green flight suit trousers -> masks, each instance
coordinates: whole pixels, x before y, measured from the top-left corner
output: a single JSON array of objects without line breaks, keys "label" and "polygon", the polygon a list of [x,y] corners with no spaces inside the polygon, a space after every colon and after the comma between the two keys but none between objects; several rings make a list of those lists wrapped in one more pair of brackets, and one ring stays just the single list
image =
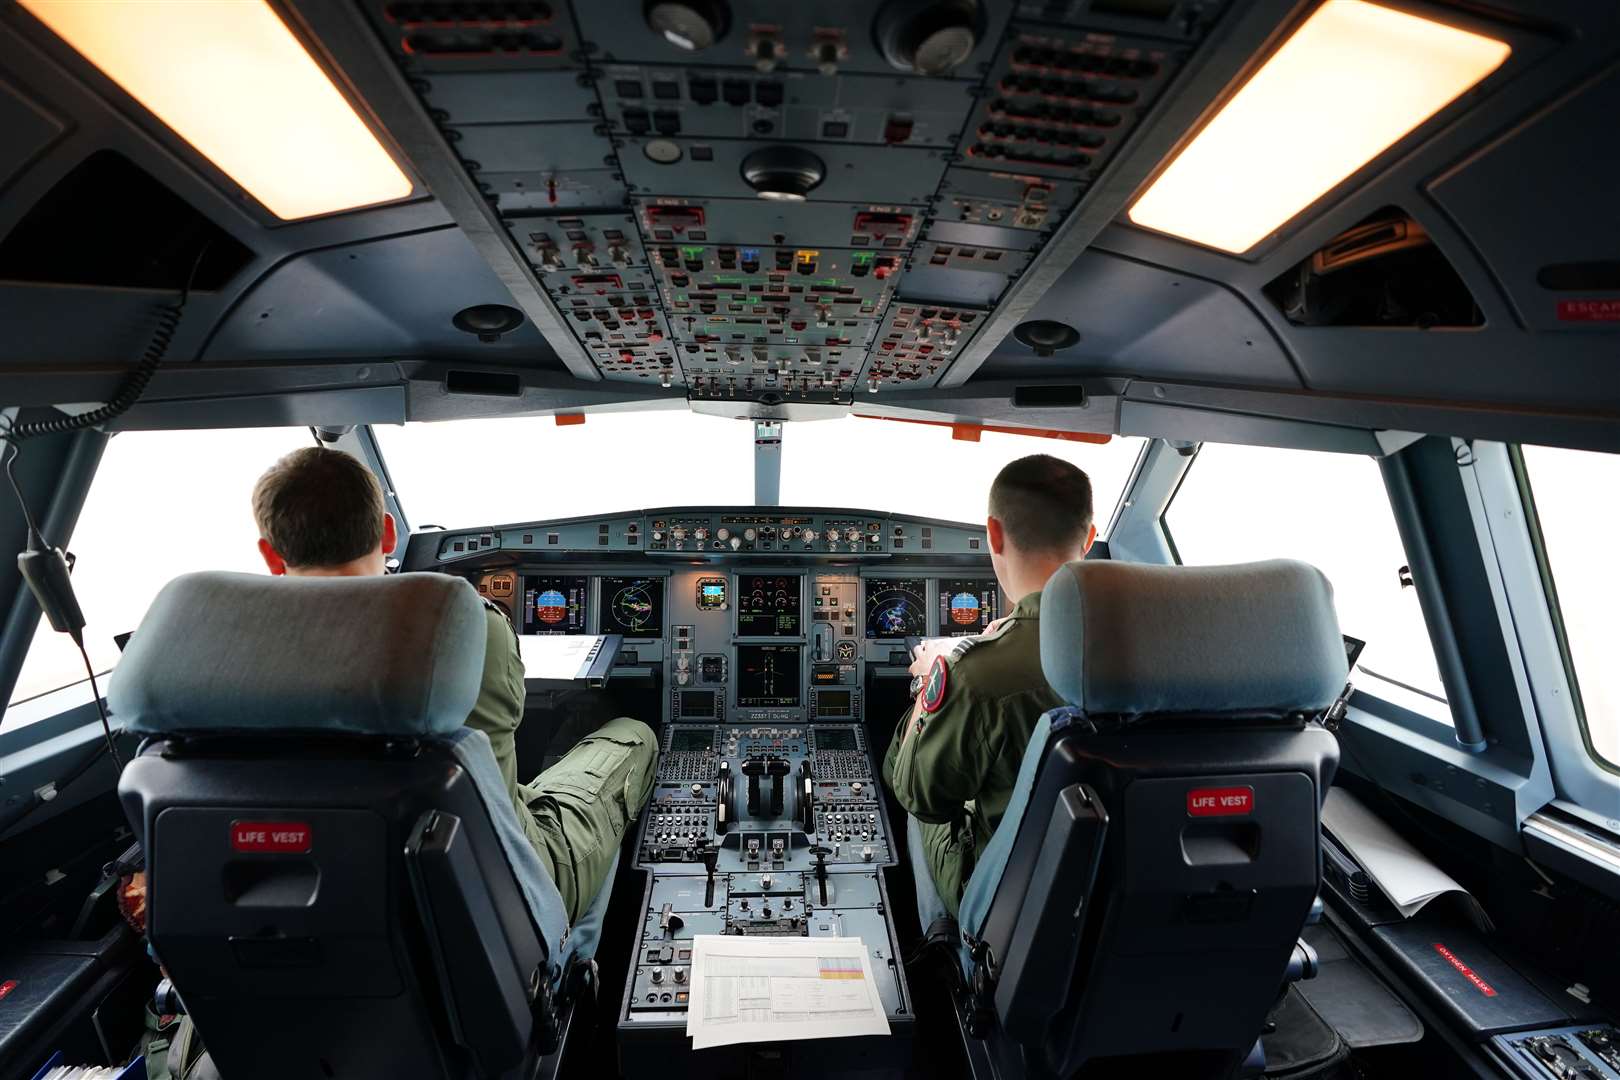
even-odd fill
[{"label": "green flight suit trousers", "polygon": [[516,785],[537,829],[526,831],[548,867],[569,912],[570,923],[578,920],[596,897],[618,856],[621,840],[650,797],[655,775],[657,740],[648,725],[628,717],[618,717],[582,739],[566,755],[527,784]]}]

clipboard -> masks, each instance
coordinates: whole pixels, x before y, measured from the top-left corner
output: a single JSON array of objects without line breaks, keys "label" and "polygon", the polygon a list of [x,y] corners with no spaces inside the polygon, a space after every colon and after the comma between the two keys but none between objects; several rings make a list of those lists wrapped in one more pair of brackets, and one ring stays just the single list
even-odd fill
[{"label": "clipboard", "polygon": [[598,635],[518,635],[520,657],[524,664],[526,688],[532,690],[542,689],[599,688],[607,682],[623,644],[623,636],[619,634]]}]

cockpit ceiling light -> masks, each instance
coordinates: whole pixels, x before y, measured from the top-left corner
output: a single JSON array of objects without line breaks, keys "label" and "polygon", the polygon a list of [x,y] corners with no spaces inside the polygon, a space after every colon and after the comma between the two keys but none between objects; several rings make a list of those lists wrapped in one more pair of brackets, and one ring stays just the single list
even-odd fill
[{"label": "cockpit ceiling light", "polygon": [[19,0],[24,7],[282,220],[293,220],[401,199],[412,193],[412,183],[319,66],[264,0]]},{"label": "cockpit ceiling light", "polygon": [[1361,0],[1328,0],[1299,27],[1180,153],[1127,212],[1132,223],[1233,253],[1243,253],[1497,69],[1510,54],[1510,46],[1499,40]]}]

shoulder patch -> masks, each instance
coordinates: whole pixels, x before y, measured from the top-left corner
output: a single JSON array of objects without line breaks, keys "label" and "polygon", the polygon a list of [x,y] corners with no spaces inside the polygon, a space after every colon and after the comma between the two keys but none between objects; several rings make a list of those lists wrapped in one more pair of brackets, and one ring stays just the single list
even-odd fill
[{"label": "shoulder patch", "polygon": [[949,667],[944,656],[935,658],[929,672],[920,700],[922,710],[926,715],[936,713],[943,705],[947,696],[949,680]]}]

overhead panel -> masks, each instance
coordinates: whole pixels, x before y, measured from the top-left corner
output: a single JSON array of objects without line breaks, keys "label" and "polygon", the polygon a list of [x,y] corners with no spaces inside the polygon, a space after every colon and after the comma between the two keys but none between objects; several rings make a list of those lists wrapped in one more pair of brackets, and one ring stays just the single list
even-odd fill
[{"label": "overhead panel", "polygon": [[898,394],[934,386],[1130,135],[1224,6],[1218,2],[1023,4],[966,0],[826,0],[812,4],[732,0],[634,5],[374,3],[370,15],[425,105],[604,379],[658,384],[696,400],[849,403],[859,394]]}]

